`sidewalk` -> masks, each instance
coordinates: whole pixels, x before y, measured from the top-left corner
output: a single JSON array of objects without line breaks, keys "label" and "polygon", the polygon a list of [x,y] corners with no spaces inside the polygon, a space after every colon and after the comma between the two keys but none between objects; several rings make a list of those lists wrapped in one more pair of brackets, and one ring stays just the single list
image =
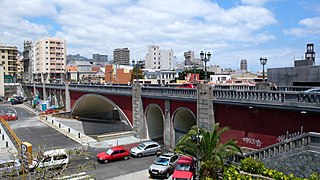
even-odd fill
[{"label": "sidewalk", "polygon": [[17,155],[18,152],[16,148],[11,140],[4,129],[0,123],[0,160],[4,160],[13,159],[15,155]]}]

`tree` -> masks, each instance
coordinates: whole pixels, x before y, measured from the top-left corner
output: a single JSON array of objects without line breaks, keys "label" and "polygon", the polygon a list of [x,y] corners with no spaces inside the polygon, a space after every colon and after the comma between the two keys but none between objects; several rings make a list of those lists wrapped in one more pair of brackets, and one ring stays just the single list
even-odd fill
[{"label": "tree", "polygon": [[[232,139],[224,143],[221,142],[220,136],[231,128],[227,127],[219,128],[219,123],[216,123],[213,127],[213,131],[208,131],[202,128],[198,128],[197,126],[193,126],[189,132],[180,138],[175,150],[177,152],[193,156],[193,157],[197,157],[197,149],[199,152],[201,169],[201,173],[203,177],[208,177],[217,178],[219,172],[223,173],[224,163],[228,157],[237,153],[242,152],[236,141]],[[197,143],[196,137],[199,138]]]}]

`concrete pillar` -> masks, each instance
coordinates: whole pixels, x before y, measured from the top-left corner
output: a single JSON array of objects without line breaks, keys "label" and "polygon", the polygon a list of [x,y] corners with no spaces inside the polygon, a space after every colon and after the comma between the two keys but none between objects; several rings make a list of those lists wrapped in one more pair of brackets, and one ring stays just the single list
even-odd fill
[{"label": "concrete pillar", "polygon": [[0,96],[3,97],[5,96],[4,81],[4,68],[2,64],[0,64]]},{"label": "concrete pillar", "polygon": [[45,83],[43,83],[43,100],[47,100],[48,96],[47,91],[46,93]]},{"label": "concrete pillar", "polygon": [[146,118],[145,120],[143,105],[141,95],[141,87],[140,83],[133,83],[132,86],[132,112],[133,128],[133,132],[134,136],[138,138],[145,139],[147,138],[146,131]]},{"label": "concrete pillar", "polygon": [[173,141],[173,135],[172,130],[173,130],[171,121],[170,104],[170,100],[165,100],[165,111],[164,128],[164,136],[163,138],[164,142],[164,146],[166,149],[170,149],[173,148],[174,144],[172,143]]},{"label": "concrete pillar", "polygon": [[212,86],[207,84],[199,84],[197,88],[198,88],[197,110],[197,118],[198,126],[207,130],[212,130],[215,123],[215,120],[213,106],[213,100],[212,102],[213,97],[213,93]]},{"label": "concrete pillar", "polygon": [[71,110],[71,102],[70,97],[69,86],[68,82],[65,82],[65,104],[66,112],[70,112]]}]

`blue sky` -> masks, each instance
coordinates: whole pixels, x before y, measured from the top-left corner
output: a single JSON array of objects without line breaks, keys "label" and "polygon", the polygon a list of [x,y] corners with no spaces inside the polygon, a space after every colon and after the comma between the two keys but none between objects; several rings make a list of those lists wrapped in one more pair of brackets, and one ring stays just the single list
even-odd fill
[{"label": "blue sky", "polygon": [[[143,59],[147,51],[147,46],[152,44],[159,45],[161,49],[173,49],[178,61],[183,61],[183,52],[193,50],[198,58],[200,50],[209,51],[213,54],[212,60],[207,64],[211,65],[216,64],[223,68],[239,69],[240,59],[247,59],[249,70],[255,72],[263,69],[258,60],[260,56],[267,57],[268,61],[266,68],[281,67],[293,67],[293,58],[300,59],[304,54],[307,43],[314,43],[317,57],[320,41],[320,0],[187,0],[95,0],[91,1],[81,0],[0,0],[0,44],[15,45],[22,51],[23,40],[28,39],[33,41],[48,36],[54,36],[66,39],[67,43],[67,54],[79,54],[91,58],[92,53],[108,54],[112,60],[112,52],[114,48],[128,47],[131,52],[131,59]],[[320,59],[316,57],[316,64],[320,63]]]}]

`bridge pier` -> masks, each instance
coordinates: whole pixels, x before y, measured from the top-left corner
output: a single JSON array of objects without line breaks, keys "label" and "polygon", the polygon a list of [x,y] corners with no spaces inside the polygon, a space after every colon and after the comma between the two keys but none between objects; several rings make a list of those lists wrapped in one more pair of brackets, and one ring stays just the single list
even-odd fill
[{"label": "bridge pier", "polygon": [[144,114],[143,105],[141,95],[141,86],[139,82],[132,84],[132,111],[133,129],[133,135],[138,138],[145,139],[147,138],[146,131],[146,120]]},{"label": "bridge pier", "polygon": [[212,86],[207,84],[200,84],[198,85],[197,106],[197,121],[198,127],[200,127],[208,130],[212,130],[215,123],[215,121],[213,103],[212,98],[213,100],[213,95]]},{"label": "bridge pier", "polygon": [[71,102],[70,97],[69,86],[68,82],[65,82],[65,108],[66,112],[70,112],[71,110]]}]

